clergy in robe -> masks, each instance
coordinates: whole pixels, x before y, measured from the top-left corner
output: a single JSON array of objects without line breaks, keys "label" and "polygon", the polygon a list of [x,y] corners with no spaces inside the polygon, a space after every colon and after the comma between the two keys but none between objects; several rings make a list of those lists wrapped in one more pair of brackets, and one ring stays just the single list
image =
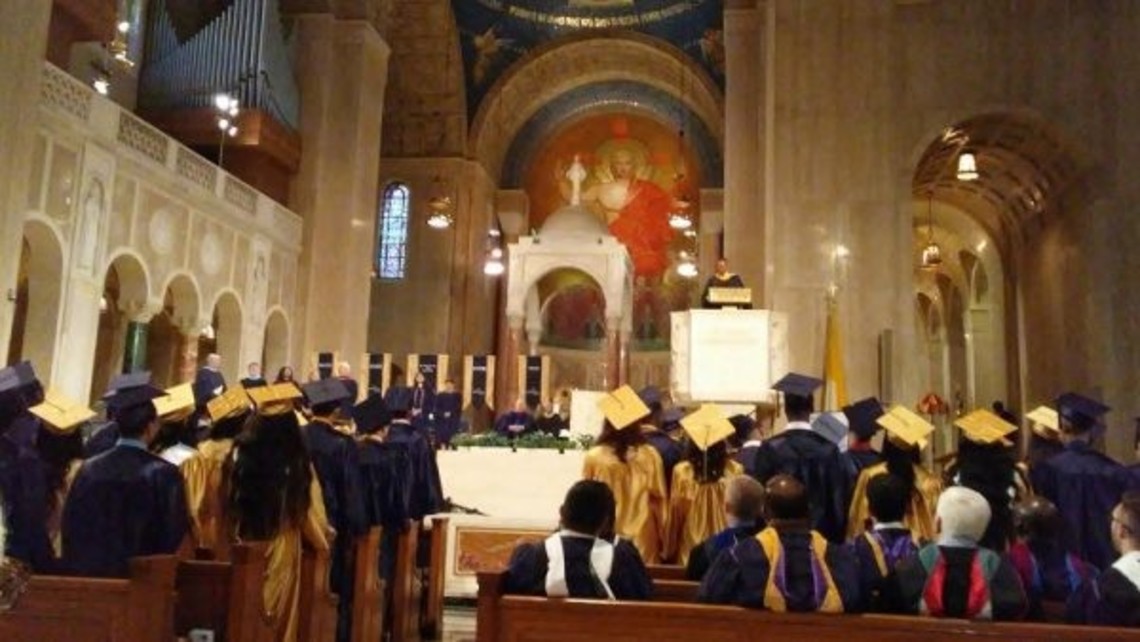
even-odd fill
[{"label": "clergy in robe", "polygon": [[1129,491],[1124,494],[1119,504],[1114,508],[1110,517],[1110,532],[1114,545],[1120,556],[1096,578],[1086,581],[1072,596],[1067,606],[1067,618],[1069,622],[1095,625],[1140,628],[1140,491]]},{"label": "clergy in robe", "polygon": [[[185,482],[192,539],[196,548],[212,551],[215,559],[228,559],[233,530],[225,508],[224,498],[225,466],[230,457],[235,438],[239,435],[250,416],[250,400],[243,388],[234,387],[207,403],[207,415],[210,421],[210,427],[205,437],[196,447],[197,454],[186,461],[180,469]],[[291,384],[286,384],[285,390],[297,388]]]},{"label": "clergy in robe", "polygon": [[893,475],[887,474],[875,477],[868,483],[867,496],[873,527],[854,538],[849,545],[858,563],[862,611],[881,612],[888,608],[884,601],[888,581],[898,563],[914,557],[919,549],[919,542],[903,521],[909,503],[910,487],[905,481]]},{"label": "clergy in robe", "polygon": [[909,506],[903,521],[916,537],[924,541],[932,540],[936,533],[934,518],[935,509],[942,487],[941,480],[920,465],[922,449],[928,445],[928,437],[935,427],[907,408],[897,405],[877,420],[886,433],[882,450],[883,462],[864,469],[860,475],[852,492],[848,522],[848,538],[853,538],[871,526],[867,494],[867,487],[870,481],[880,475],[891,474],[905,480],[911,489]]},{"label": "clergy in robe", "polygon": [[1020,576],[1030,602],[1029,620],[1043,620],[1046,616],[1044,602],[1064,604],[1080,586],[1098,574],[1098,570],[1066,549],[1064,540],[1065,526],[1063,518],[1052,503],[1041,497],[1030,497],[1016,506],[1014,512],[1016,540],[1009,549],[1008,556]]},{"label": "clergy in robe", "polygon": [[773,477],[765,486],[767,527],[753,538],[744,539],[720,554],[702,580],[698,593],[698,602],[735,605],[779,612],[812,612],[835,614],[857,611],[860,601],[856,561],[845,547],[828,542],[824,536],[811,528],[810,498],[806,487],[793,477],[781,474]]},{"label": "clergy in robe", "polygon": [[996,552],[978,545],[990,520],[990,505],[980,493],[964,487],[951,487],[942,492],[937,505],[938,532],[936,541],[925,546],[912,558],[901,561],[896,567],[894,576],[888,585],[885,600],[894,612],[943,618],[990,620],[1021,620],[1028,613],[1028,600],[1017,572],[1010,561]]},{"label": "clergy in robe", "polygon": [[46,469],[35,444],[40,430],[40,420],[28,410],[43,401],[43,391],[30,363],[23,362],[14,366],[0,370],[0,500],[10,532],[4,553],[40,572],[49,572],[54,566],[54,556],[48,529],[49,511],[49,490],[46,483]]},{"label": "clergy in robe", "polygon": [[1109,518],[1128,482],[1126,469],[1120,464],[1093,448],[1090,442],[1109,408],[1100,402],[1079,394],[1067,393],[1057,400],[1060,434],[1065,450],[1031,469],[1031,480],[1035,491],[1055,504],[1065,518],[1070,530],[1072,550],[1098,568],[1107,568],[1115,557],[1109,530]]},{"label": "clergy in robe", "polygon": [[669,520],[662,558],[687,567],[690,552],[695,546],[728,527],[725,509],[727,487],[731,480],[742,473],[742,467],[728,456],[727,439],[736,431],[714,405],[705,405],[681,421],[688,438],[683,461],[674,468],[669,503]]},{"label": "clergy in robe", "polygon": [[222,362],[221,356],[217,354],[209,354],[204,365],[197,371],[193,384],[193,391],[197,407],[200,412],[205,412],[205,407],[209,400],[223,393],[227,387],[224,376],[220,370]]},{"label": "clergy in robe", "polygon": [[513,408],[496,419],[495,424],[496,434],[513,439],[534,431],[534,421],[524,399],[518,399]]},{"label": "clergy in robe", "polygon": [[76,475],[65,504],[62,528],[63,566],[74,575],[105,577],[127,577],[130,557],[176,553],[189,529],[183,481],[177,467],[149,452],[149,443],[157,429],[157,412],[151,400],[165,393],[150,385],[148,372],[146,384],[119,390],[112,401],[121,437],[112,449],[85,462]]},{"label": "clergy in robe", "polygon": [[726,259],[722,258],[716,262],[714,274],[707,280],[702,296],[702,307],[709,309],[718,309],[724,306],[710,302],[710,290],[713,288],[741,288],[745,287],[742,278],[738,275],[728,271],[728,264]]},{"label": "clergy in robe", "polygon": [[880,428],[876,420],[884,414],[881,404],[877,398],[871,397],[856,402],[842,409],[847,419],[849,431],[847,449],[842,455],[843,468],[848,481],[849,488],[853,490],[862,471],[880,462],[881,456],[871,443],[874,436]]},{"label": "clergy in robe", "polygon": [[663,418],[662,397],[661,391],[656,386],[647,386],[639,391],[638,396],[650,410],[650,415],[640,423],[639,428],[645,436],[646,441],[657,451],[662,461],[667,493],[671,486],[674,468],[684,458],[684,450],[679,441],[662,429]]},{"label": "clergy in robe", "polygon": [[600,536],[614,512],[614,496],[605,483],[584,480],[576,483],[570,488],[560,509],[560,530],[541,542],[522,544],[515,549],[509,562],[505,580],[505,592],[509,594],[617,600],[648,600],[652,594],[652,581],[636,549],[623,540],[614,543]]},{"label": "clergy in robe", "polygon": [[721,552],[734,546],[742,540],[755,537],[766,525],[763,518],[764,500],[764,490],[762,485],[750,476],[741,474],[730,479],[727,483],[724,501],[724,509],[727,527],[690,549],[686,568],[686,579],[694,581],[700,581]]},{"label": "clergy in robe", "polygon": [[632,541],[647,564],[659,562],[668,526],[668,506],[662,461],[656,450],[648,444],[637,426],[650,412],[631,387],[623,386],[600,400],[599,405],[605,420],[601,433],[593,446],[585,455],[582,475],[584,479],[600,481],[608,485],[615,498],[616,506],[614,533],[619,537]]},{"label": "clergy in robe", "polygon": [[337,378],[312,381],[302,389],[314,419],[305,427],[305,438],[320,485],[328,519],[336,534],[332,546],[330,585],[339,598],[337,640],[343,642],[350,640],[354,574],[353,552],[355,538],[365,533],[368,527],[359,468],[359,452],[352,435],[341,428],[345,418],[340,415],[343,402],[349,398],[349,392]]},{"label": "clergy in robe", "polygon": [[365,507],[369,525],[382,527],[381,577],[390,581],[394,571],[399,533],[403,532],[410,517],[412,490],[414,475],[406,443],[388,442],[388,436],[392,417],[383,398],[378,395],[371,395],[353,408],[354,422],[357,428],[361,477]]},{"label": "clergy in robe", "polygon": [[461,419],[462,401],[462,395],[455,390],[454,382],[449,379],[444,382],[443,390],[435,397],[432,413],[433,419],[435,445],[448,445],[453,437],[459,432]]},{"label": "clergy in robe", "polygon": [[295,386],[287,385],[273,388],[259,387],[250,390],[256,405],[256,414],[249,422],[248,429],[236,438],[230,465],[227,506],[231,514],[227,521],[236,525],[235,538],[240,541],[268,541],[266,576],[261,589],[265,612],[277,622],[275,639],[279,642],[297,642],[301,608],[300,591],[303,547],[328,552],[329,527],[323,505],[320,485],[313,471],[299,423],[293,408],[293,398],[300,396]]},{"label": "clergy in robe", "polygon": [[412,399],[412,391],[407,388],[394,388],[389,390],[384,400],[391,417],[386,443],[403,445],[410,464],[412,476],[409,483],[411,487],[408,514],[408,519],[419,520],[443,509],[444,499],[441,481],[435,454],[425,435],[413,427],[410,418]]},{"label": "clergy in robe", "polygon": [[848,485],[838,447],[813,430],[809,422],[814,408],[813,393],[823,382],[816,378],[791,372],[772,387],[783,395],[787,425],[781,433],[765,441],[757,450],[755,460],[755,477],[764,484],[778,474],[791,475],[805,485],[811,499],[812,527],[831,541],[838,543],[843,541],[847,514]]}]

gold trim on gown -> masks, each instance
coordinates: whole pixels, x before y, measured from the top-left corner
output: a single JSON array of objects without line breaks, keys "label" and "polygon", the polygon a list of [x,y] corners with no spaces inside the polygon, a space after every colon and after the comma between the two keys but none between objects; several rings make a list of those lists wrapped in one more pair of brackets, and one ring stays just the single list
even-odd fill
[{"label": "gold trim on gown", "polygon": [[228,560],[232,528],[225,514],[223,491],[223,472],[225,463],[233,449],[233,439],[205,440],[197,446],[198,453],[183,463],[180,469],[185,482],[185,486],[192,541],[196,547],[213,551],[214,559]]},{"label": "gold trim on gown", "polygon": [[[916,492],[912,492],[909,506],[903,521],[909,529],[923,541],[933,541],[936,535],[935,522],[935,512],[938,498],[942,490],[941,480],[918,465],[914,465]],[[878,475],[887,474],[887,462],[881,462],[863,470],[858,479],[852,497],[849,513],[847,537],[851,539],[865,531],[866,523],[870,516],[866,491],[868,482]]]},{"label": "gold trim on gown", "polygon": [[687,565],[690,552],[695,547],[728,527],[725,509],[725,497],[729,481],[743,472],[742,465],[729,459],[726,463],[723,476],[715,482],[701,483],[697,481],[692,463],[687,461],[680,462],[674,468],[670,490],[669,527],[664,549],[664,560],[674,560],[682,566]]},{"label": "gold trim on gown", "polygon": [[615,496],[616,506],[615,533],[622,538],[630,540],[637,548],[646,563],[656,563],[659,559],[668,524],[668,509],[662,461],[659,454],[650,444],[630,448],[627,452],[627,462],[621,462],[610,446],[602,445],[591,448],[584,458],[583,479],[602,481],[609,486]]}]

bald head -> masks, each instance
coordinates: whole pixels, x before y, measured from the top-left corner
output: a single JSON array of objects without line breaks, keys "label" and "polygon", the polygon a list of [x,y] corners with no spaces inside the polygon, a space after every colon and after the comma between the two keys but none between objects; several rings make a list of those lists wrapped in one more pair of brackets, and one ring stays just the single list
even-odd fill
[{"label": "bald head", "polygon": [[1057,539],[1061,536],[1064,526],[1064,521],[1059,511],[1054,504],[1047,499],[1039,496],[1035,496],[1016,505],[1014,509],[1014,516],[1017,533],[1028,540],[1035,541],[1045,541]]},{"label": "bald head", "polygon": [[805,520],[810,518],[810,505],[805,486],[793,477],[786,475],[778,475],[769,480],[765,487],[767,514],[769,520]]},{"label": "bald head", "polygon": [[761,518],[764,504],[764,487],[756,480],[748,475],[739,475],[730,479],[726,488],[725,501],[726,513],[741,523],[755,522]]}]

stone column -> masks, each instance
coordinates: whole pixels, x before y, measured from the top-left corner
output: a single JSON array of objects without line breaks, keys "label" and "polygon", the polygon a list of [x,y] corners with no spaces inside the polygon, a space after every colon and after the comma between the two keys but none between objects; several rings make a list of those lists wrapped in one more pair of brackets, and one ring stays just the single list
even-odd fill
[{"label": "stone column", "polygon": [[339,20],[329,15],[302,15],[297,17],[297,74],[302,100],[300,129],[304,145],[300,170],[293,183],[291,205],[304,219],[304,246],[300,261],[298,288],[302,302],[298,311],[298,330],[294,335],[300,348],[298,361],[316,350],[338,350],[351,362],[366,350],[375,226],[378,199],[381,126],[390,48],[368,21]]},{"label": "stone column", "polygon": [[632,332],[624,329],[619,332],[618,359],[619,366],[618,377],[618,385],[629,384],[631,374],[630,370],[631,350],[631,342]]},{"label": "stone column", "polygon": [[177,383],[185,383],[193,381],[198,368],[200,334],[201,328],[206,324],[202,322],[192,322],[179,324],[179,331],[180,339],[177,375]]},{"label": "stone column", "polygon": [[764,147],[761,143],[765,109],[763,49],[762,45],[763,23],[761,11],[755,8],[730,9],[724,12],[725,55],[727,84],[725,99],[725,147],[724,184],[731,187],[724,190],[724,250],[732,270],[740,275],[752,290],[756,307],[762,307],[765,300],[766,244],[764,193],[765,176]]},{"label": "stone column", "polygon": [[620,320],[615,318],[609,318],[606,323],[604,351],[605,369],[605,390],[612,390],[620,386],[620,364],[621,360],[620,337]]},{"label": "stone column", "polygon": [[15,293],[22,240],[26,190],[33,166],[32,153],[39,115],[37,109],[52,3],[41,0],[11,0],[4,3],[3,18],[0,22],[0,114],[4,114],[0,121],[0,166],[0,363],[6,363],[15,307]]},{"label": "stone column", "polygon": [[496,412],[504,412],[512,407],[520,394],[519,383],[518,359],[524,339],[523,318],[511,316],[507,318],[507,328],[505,340],[501,346],[497,360],[497,369],[501,376],[499,383],[496,387]]},{"label": "stone column", "polygon": [[142,305],[131,305],[128,310],[129,314],[123,356],[122,373],[138,372],[147,370],[147,342],[149,334],[149,323],[162,309],[161,301]]}]

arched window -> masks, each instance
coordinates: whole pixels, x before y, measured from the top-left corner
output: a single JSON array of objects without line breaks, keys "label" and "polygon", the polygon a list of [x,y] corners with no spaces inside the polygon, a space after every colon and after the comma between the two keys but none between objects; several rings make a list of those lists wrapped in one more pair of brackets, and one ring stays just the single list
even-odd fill
[{"label": "arched window", "polygon": [[407,254],[407,241],[410,201],[410,193],[408,187],[402,183],[395,182],[388,185],[384,190],[377,228],[377,244],[376,265],[378,278],[385,280],[399,280],[404,278]]}]

